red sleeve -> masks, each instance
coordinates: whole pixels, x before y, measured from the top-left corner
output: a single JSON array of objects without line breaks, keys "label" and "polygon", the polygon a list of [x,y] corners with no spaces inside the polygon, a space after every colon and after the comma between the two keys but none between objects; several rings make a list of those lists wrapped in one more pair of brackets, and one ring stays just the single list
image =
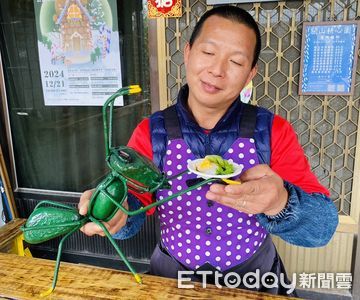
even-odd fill
[{"label": "red sleeve", "polygon": [[[133,132],[132,136],[130,138],[127,146],[131,147],[141,154],[152,160],[153,156],[152,149],[150,134],[150,122],[148,118],[140,122]],[[151,204],[153,202],[152,193],[146,193],[140,194],[130,190],[129,192],[138,198],[144,206]],[[153,214],[155,210],[155,207],[146,212],[149,215]]]},{"label": "red sleeve", "polygon": [[291,125],[284,119],[275,115],[273,122],[271,138],[271,158],[270,167],[280,176],[285,180],[303,189],[305,192],[310,193],[318,192],[329,196],[329,191],[323,186],[319,182],[315,175],[311,171],[309,164],[302,148],[297,139],[297,135]]}]

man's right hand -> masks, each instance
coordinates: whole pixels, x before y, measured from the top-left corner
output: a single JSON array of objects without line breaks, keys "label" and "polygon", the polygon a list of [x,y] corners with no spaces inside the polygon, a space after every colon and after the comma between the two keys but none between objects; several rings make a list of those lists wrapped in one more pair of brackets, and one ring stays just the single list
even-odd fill
[{"label": "man's right hand", "polygon": [[[120,230],[126,223],[127,219],[127,215],[120,210],[119,209],[112,219],[106,222],[102,222],[111,234],[114,234]],[[81,196],[78,204],[79,214],[86,215],[88,210],[89,203],[92,195],[95,189],[85,191]],[[101,228],[101,227],[96,224],[92,222],[88,222],[80,229],[85,235],[91,236],[96,234],[101,236],[105,236],[105,234]],[[122,204],[127,210],[128,208],[127,198]]]}]

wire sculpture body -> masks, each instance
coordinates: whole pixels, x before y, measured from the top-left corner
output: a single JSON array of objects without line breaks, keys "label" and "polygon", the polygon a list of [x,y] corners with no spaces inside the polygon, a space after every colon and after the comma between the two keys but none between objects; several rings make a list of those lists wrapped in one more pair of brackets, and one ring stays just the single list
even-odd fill
[{"label": "wire sculpture body", "polygon": [[[132,266],[102,222],[108,222],[120,210],[129,216],[137,215],[204,185],[217,180],[213,178],[198,181],[197,183],[186,189],[134,211],[127,210],[123,204],[127,197],[128,189],[141,193],[148,192],[152,193],[160,189],[171,189],[170,180],[183,174],[184,171],[168,179],[164,173],[160,172],[153,162],[129,147],[124,146],[112,147],[111,143],[112,137],[112,121],[114,101],[117,97],[141,92],[141,88],[137,84],[120,89],[107,100],[102,108],[105,144],[106,161],[111,171],[107,175],[97,187],[90,200],[87,215],[83,216],[79,214],[77,209],[57,202],[47,201],[41,201],[35,208],[22,229],[25,241],[31,244],[38,244],[63,235],[59,243],[52,285],[49,290],[40,295],[47,296],[55,289],[57,281],[63,244],[66,239],[88,222],[94,222],[102,228],[105,234],[138,283],[142,283],[142,279]],[[108,117],[108,108],[110,112]]]}]

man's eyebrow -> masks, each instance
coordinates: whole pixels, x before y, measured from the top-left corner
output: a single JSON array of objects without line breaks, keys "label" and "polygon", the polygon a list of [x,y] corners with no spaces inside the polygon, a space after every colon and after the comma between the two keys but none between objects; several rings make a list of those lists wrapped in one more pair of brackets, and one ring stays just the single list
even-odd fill
[{"label": "man's eyebrow", "polygon": [[[201,44],[210,44],[216,46],[220,45],[219,44],[211,40],[206,40],[200,43]],[[246,53],[245,55],[244,52],[240,50],[237,50],[235,51],[231,54],[236,55],[240,55],[246,57],[247,57]]]}]

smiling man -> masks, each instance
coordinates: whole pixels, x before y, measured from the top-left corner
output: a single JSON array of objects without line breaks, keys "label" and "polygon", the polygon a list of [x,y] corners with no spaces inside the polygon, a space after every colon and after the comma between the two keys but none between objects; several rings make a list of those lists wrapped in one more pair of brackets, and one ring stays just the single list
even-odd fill
[{"label": "smiling man", "polygon": [[[187,161],[213,154],[243,166],[243,171],[239,178],[243,184],[215,184],[204,186],[157,207],[160,224],[160,240],[151,258],[150,273],[156,275],[177,278],[179,271],[193,271],[192,280],[203,280],[195,273],[210,272],[206,279],[211,282],[230,273],[242,276],[256,271],[261,275],[270,272],[279,278],[286,274],[269,233],[277,235],[289,243],[307,247],[319,247],[328,243],[336,229],[338,218],[336,207],[328,197],[329,193],[318,181],[312,172],[294,131],[287,121],[265,109],[242,103],[239,99],[240,91],[256,76],[258,59],[261,47],[260,33],[256,22],[246,11],[234,6],[220,6],[206,12],[197,24],[190,39],[184,50],[187,83],[179,92],[176,104],[145,119],[135,130],[128,145],[153,160],[156,165],[170,177],[187,169]],[[148,204],[187,188],[197,175],[187,173],[172,180],[170,190],[161,190],[152,195],[141,195],[129,194],[127,202],[130,208]],[[138,231],[140,223],[119,213],[106,225],[116,238],[128,238]],[[256,290],[277,294],[286,294],[290,289],[280,285],[263,285],[255,286]],[[86,213],[91,190],[83,194],[79,203],[80,213]],[[81,229],[88,235],[103,233],[95,224],[89,223]],[[250,288],[245,283],[241,288]]]},{"label": "smiling man", "polygon": [[[256,65],[253,64],[255,54],[256,36],[254,31],[246,25],[239,23],[215,15],[210,17],[208,21],[203,24],[200,35],[185,46],[184,55],[186,70],[186,77],[189,88],[188,105],[193,113],[194,118],[202,128],[208,129],[212,129],[238,96],[240,91],[252,80],[256,73]],[[239,32],[243,33],[239,36]]]}]

